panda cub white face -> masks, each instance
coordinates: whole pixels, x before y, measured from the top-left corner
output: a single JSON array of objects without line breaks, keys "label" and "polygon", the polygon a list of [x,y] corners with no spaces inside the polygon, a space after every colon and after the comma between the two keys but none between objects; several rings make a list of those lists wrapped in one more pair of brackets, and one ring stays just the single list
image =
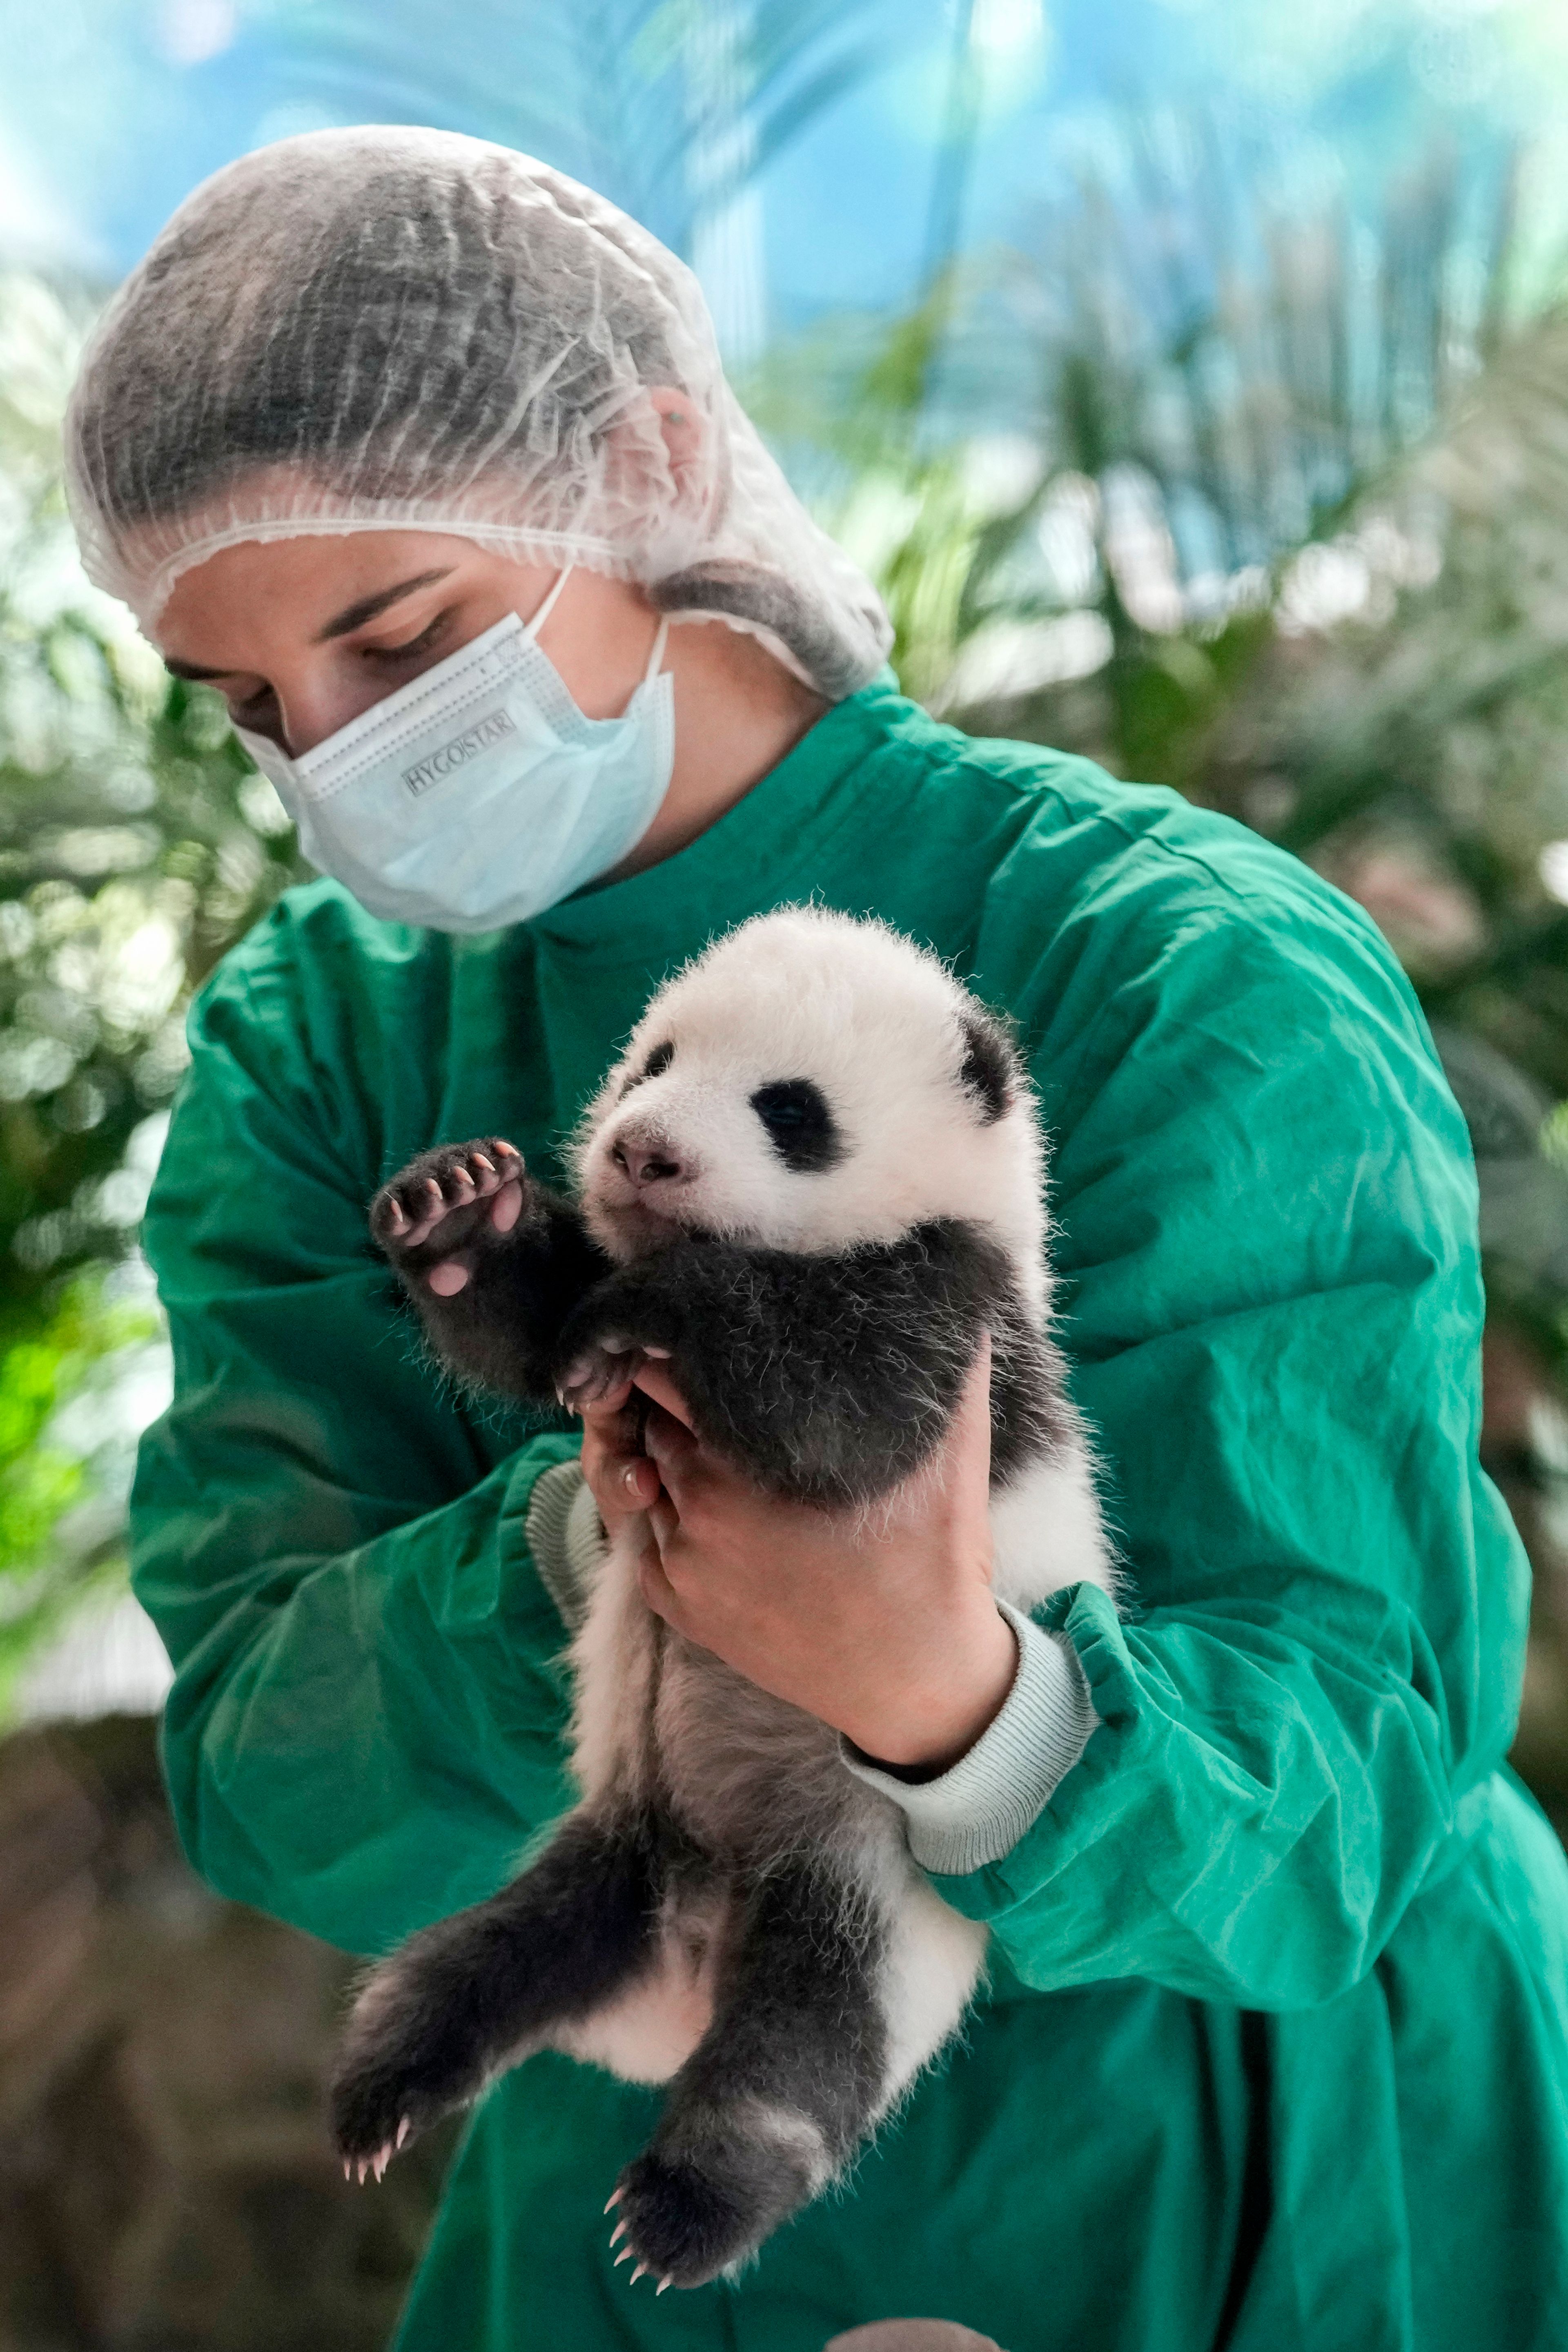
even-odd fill
[{"label": "panda cub white face", "polygon": [[755,919],[722,939],[659,992],[583,1122],[574,1150],[584,1214],[601,1245],[622,1261],[662,1245],[682,1228],[794,1252],[835,1253],[859,1243],[894,1241],[923,1221],[951,1216],[992,1226],[1038,1297],[1044,1235],[1041,1150],[1031,1093],[1000,1030],[936,960],[885,927],[812,908],[789,908]]}]

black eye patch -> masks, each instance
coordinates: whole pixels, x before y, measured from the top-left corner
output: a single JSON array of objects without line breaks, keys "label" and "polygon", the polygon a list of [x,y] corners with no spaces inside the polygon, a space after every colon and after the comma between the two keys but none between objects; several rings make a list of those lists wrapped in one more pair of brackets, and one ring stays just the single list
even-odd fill
[{"label": "black eye patch", "polygon": [[623,1082],[621,1091],[622,1100],[637,1085],[660,1075],[671,1065],[675,1050],[673,1041],[664,1041],[651,1050],[642,1070],[630,1076]]},{"label": "black eye patch", "polygon": [[784,1164],[795,1172],[823,1172],[844,1158],[846,1148],[824,1096],[811,1081],[800,1077],[770,1083],[756,1090],[749,1101]]}]

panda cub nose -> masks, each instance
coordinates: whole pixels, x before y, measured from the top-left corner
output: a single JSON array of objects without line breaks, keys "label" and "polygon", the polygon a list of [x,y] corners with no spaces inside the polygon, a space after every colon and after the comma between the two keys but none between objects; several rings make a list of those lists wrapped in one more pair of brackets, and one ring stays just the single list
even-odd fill
[{"label": "panda cub nose", "polygon": [[612,1159],[633,1184],[643,1185],[680,1178],[685,1172],[681,1160],[671,1155],[671,1148],[663,1137],[623,1136],[612,1149]]}]

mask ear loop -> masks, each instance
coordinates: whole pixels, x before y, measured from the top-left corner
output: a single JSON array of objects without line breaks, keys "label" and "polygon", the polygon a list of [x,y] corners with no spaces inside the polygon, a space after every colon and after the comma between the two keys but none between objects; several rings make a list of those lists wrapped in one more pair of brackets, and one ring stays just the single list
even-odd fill
[{"label": "mask ear loop", "polygon": [[538,634],[548,620],[575,565],[570,562],[559,573],[540,605],[525,627],[525,637],[537,643]]},{"label": "mask ear loop", "polygon": [[[536,614],[525,628],[525,636],[537,644],[538,633],[547,622],[575,565],[569,563],[559,574]],[[665,614],[661,617],[642,684],[650,684],[663,668],[670,626],[669,616]]]}]

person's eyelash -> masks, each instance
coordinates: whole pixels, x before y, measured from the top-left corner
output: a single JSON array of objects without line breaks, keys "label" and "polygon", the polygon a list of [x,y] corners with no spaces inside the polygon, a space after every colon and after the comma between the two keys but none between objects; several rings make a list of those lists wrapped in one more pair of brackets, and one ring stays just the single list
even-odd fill
[{"label": "person's eyelash", "polygon": [[[395,646],[364,646],[360,649],[367,659],[379,664],[397,664],[417,656],[432,648],[452,617],[453,608],[449,607],[437,614],[420,634],[402,645]],[[262,711],[274,702],[274,691],[270,685],[265,685],[256,694],[231,702],[231,710],[239,718]]]},{"label": "person's eyelash", "polygon": [[371,661],[395,663],[416,656],[427,650],[436,642],[451,615],[449,608],[437,614],[428,625],[415,637],[398,646],[366,646],[361,649]]}]

